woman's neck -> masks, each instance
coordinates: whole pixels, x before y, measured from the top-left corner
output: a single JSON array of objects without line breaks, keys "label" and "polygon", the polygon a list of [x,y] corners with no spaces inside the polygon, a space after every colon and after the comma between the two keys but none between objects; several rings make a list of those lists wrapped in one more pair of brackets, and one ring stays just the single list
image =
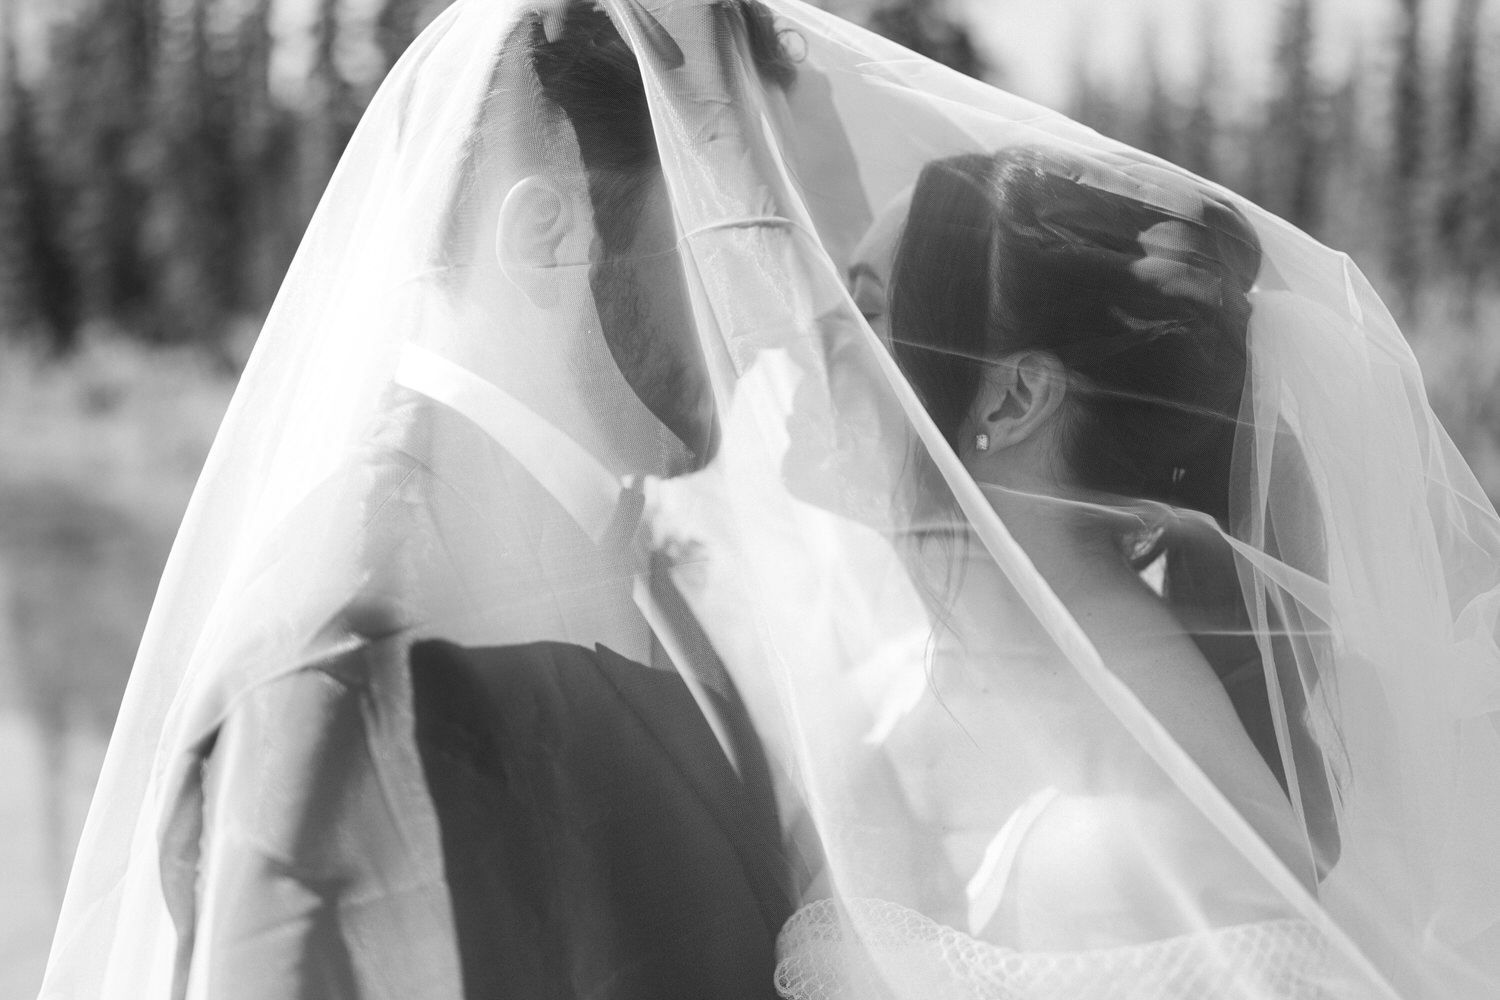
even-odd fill
[{"label": "woman's neck", "polygon": [[1066,500],[1033,493],[986,487],[986,494],[997,514],[1058,598],[1069,606],[1103,592],[1118,592],[1122,586],[1139,586],[1139,578],[1121,555],[1115,530],[1099,513]]}]

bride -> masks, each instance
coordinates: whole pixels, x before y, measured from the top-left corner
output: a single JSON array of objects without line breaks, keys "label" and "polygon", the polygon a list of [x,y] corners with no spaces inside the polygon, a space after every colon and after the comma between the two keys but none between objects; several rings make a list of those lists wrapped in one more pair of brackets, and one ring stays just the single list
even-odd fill
[{"label": "bride", "polygon": [[1500,521],[1434,417],[1399,329],[1353,264],[1244,200],[795,0],[458,0],[411,47],[371,104],[309,228],[218,436],[158,592],[74,867],[44,997],[488,996],[506,992],[567,997],[1318,997],[1488,998],[1500,993],[1500,648]]},{"label": "bride", "polygon": [[[1234,705],[1222,681],[1256,645],[1195,643],[1187,629],[1217,571],[1236,595],[1239,582],[1199,531],[1144,529],[1173,505],[1227,526],[1233,487],[1230,456],[1246,373],[1249,294],[1262,262],[1256,234],[1232,203],[1189,180],[1137,163],[1106,163],[1018,145],[993,155],[971,154],[936,161],[881,219],[857,253],[852,292],[866,319],[887,331],[903,374],[970,475],[1103,659],[1306,886],[1315,882],[1311,845],[1300,834],[1275,746],[1263,760]],[[1180,796],[1110,719],[1020,605],[1019,594],[968,533],[939,530],[918,535],[911,556],[918,577],[945,562],[957,578],[933,588],[943,626],[930,661],[930,686],[885,743],[916,826],[933,832],[932,851],[968,882],[956,908],[925,893],[930,920],[892,900],[852,902],[856,926],[872,921],[883,949],[905,949],[902,964],[918,963],[934,997],[949,977],[985,996],[1203,995],[1206,970],[1225,976],[1221,996],[1303,996],[1328,977],[1326,944]],[[783,932],[780,985],[788,998],[856,994],[827,984],[841,975],[837,910],[826,902],[802,909]],[[1164,850],[1193,862],[1176,885],[1157,877]],[[1173,213],[1139,197],[1143,183],[1171,192]],[[946,491],[918,483],[917,505],[943,505]],[[1159,558],[1163,569],[1153,589],[1139,569]]]}]

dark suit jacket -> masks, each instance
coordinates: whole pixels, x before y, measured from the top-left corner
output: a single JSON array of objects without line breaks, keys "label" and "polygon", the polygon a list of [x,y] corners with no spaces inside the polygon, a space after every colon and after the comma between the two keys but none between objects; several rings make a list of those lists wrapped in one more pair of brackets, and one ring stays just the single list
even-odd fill
[{"label": "dark suit jacket", "polygon": [[[631,661],[605,646],[553,641],[479,645],[474,638],[530,602],[579,601],[597,609],[630,599],[620,580],[591,577],[586,540],[525,471],[467,419],[405,391],[396,391],[371,451],[349,480],[360,484],[347,520],[358,537],[360,586],[332,621],[308,632],[307,659],[221,686],[228,692],[179,780],[162,832],[163,885],[180,937],[177,990],[198,977],[213,997],[708,998],[773,997],[774,937],[794,904],[794,888],[762,767],[747,767],[748,784],[735,774],[679,676]],[[560,581],[545,556],[559,547],[579,553]],[[318,553],[293,551],[288,556],[318,576]],[[761,765],[754,741],[740,751]]]},{"label": "dark suit jacket", "polygon": [[793,897],[775,817],[756,809],[679,677],[625,660],[602,645],[594,650],[558,643],[474,650],[428,641],[411,650],[419,746],[442,828],[445,863],[455,911],[466,993],[470,997],[771,997],[775,934],[791,912]]}]

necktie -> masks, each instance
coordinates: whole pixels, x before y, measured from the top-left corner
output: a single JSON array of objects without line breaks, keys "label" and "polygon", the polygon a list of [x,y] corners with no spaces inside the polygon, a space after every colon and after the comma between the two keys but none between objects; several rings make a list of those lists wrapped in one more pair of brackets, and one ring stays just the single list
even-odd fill
[{"label": "necktie", "polygon": [[730,763],[739,776],[761,835],[779,845],[781,836],[773,784],[767,759],[749,716],[728,671],[671,576],[669,562],[661,553],[650,552],[637,531],[645,501],[640,482],[632,478],[625,481],[609,534],[637,555],[639,568],[632,595],[656,638],[655,646],[665,661],[659,665],[675,670],[689,688]]}]

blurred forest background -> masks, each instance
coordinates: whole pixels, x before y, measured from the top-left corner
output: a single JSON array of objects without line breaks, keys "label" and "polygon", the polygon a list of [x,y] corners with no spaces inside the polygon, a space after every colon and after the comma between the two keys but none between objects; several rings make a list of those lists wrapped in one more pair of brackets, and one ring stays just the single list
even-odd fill
[{"label": "blurred forest background", "polygon": [[[78,830],[171,536],[255,334],[346,140],[387,69],[447,0],[300,0],[309,16],[294,38],[277,29],[280,0],[0,0],[0,760],[0,998],[34,995]],[[1102,40],[1138,49],[1129,86],[1099,71],[1085,26],[1062,60],[1071,68],[1070,98],[1059,110],[1225,184],[1352,255],[1402,319],[1439,414],[1493,497],[1500,497],[1500,243],[1500,34],[1488,23],[1482,0],[1384,0],[1384,29],[1355,43],[1335,71],[1318,55],[1321,0],[1265,0],[1275,28],[1261,87],[1249,97],[1227,68],[1243,59],[1206,0],[1196,26],[1196,66],[1164,68],[1157,31],[1146,22],[1137,38]],[[826,0],[823,5],[965,72],[1008,85],[1006,65],[981,44],[971,22],[982,0],[960,6],[939,0]]]}]

